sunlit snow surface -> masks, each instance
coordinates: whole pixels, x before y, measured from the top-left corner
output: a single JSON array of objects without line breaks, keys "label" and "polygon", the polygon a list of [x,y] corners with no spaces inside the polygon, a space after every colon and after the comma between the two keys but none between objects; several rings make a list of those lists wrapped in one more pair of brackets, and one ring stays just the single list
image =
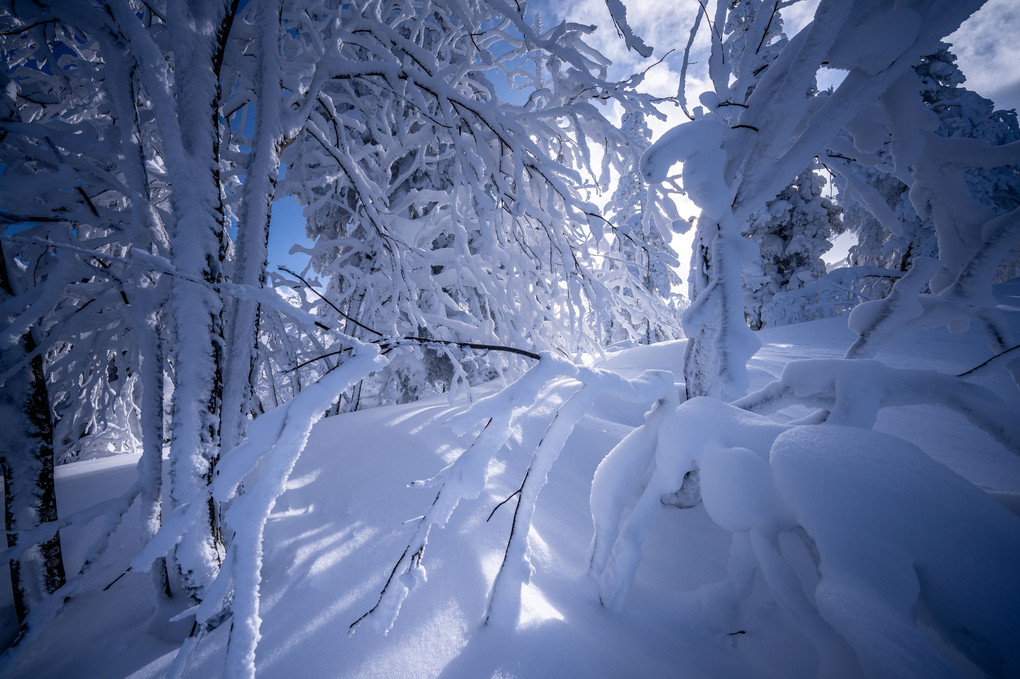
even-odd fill
[{"label": "sunlit snow surface", "polygon": [[[348,626],[371,607],[414,527],[408,520],[420,516],[434,498],[434,489],[406,486],[408,481],[432,477],[471,440],[454,438],[442,423],[465,406],[440,400],[370,410],[324,420],[316,429],[267,525],[261,604],[264,623],[256,657],[259,677],[661,677],[810,677],[819,672],[818,653],[758,584],[746,594],[758,603],[735,629],[713,584],[726,579],[732,536],[711,519],[736,528],[775,501],[767,495],[726,497],[726,488],[705,487],[706,504],[688,510],[664,509],[645,541],[635,581],[621,613],[605,610],[587,570],[592,528],[589,495],[595,468],[610,449],[643,419],[643,408],[602,400],[574,431],[539,500],[529,543],[534,575],[523,588],[517,627],[482,627],[488,591],[502,559],[515,504],[508,501],[486,522],[493,508],[518,488],[529,456],[547,426],[552,408],[572,393],[567,384],[534,408],[479,499],[462,503],[445,529],[434,531],[424,557],[428,581],[412,590],[388,636],[365,627],[348,636]],[[819,590],[820,606],[844,605],[826,618],[856,647],[861,665],[927,676],[979,673],[934,630],[932,620],[954,609],[953,596],[994,601],[1016,595],[970,581],[938,586],[934,600],[898,599],[914,578],[906,553],[939,565],[930,578],[954,578],[974,567],[1000,585],[1002,568],[1014,569],[1019,520],[999,509],[1020,499],[1020,460],[954,413],[928,405],[883,410],[874,433],[830,430],[825,458],[804,454],[804,441],[783,433],[773,450],[772,470],[787,509],[818,538],[825,591]],[[129,514],[113,545],[114,562],[95,569],[86,593],[74,600],[17,667],[0,667],[0,673],[18,677],[162,677],[189,623],[152,622],[146,574],[129,573],[103,593],[138,548],[135,517]],[[842,318],[762,331],[762,348],[751,362],[751,389],[763,387],[792,358],[840,358],[854,337]],[[952,375],[970,369],[990,356],[984,338],[977,329],[956,336],[940,329],[896,343],[876,357],[896,367],[934,368]],[[61,513],[115,495],[131,479],[136,458],[125,456],[63,466],[57,477]],[[632,377],[649,368],[680,370],[682,342],[625,350],[603,359],[602,366]],[[221,673],[226,624],[204,639],[185,675],[210,678]],[[96,526],[61,532],[68,566],[79,565]],[[998,289],[1015,334],[1020,332],[1020,281]],[[1003,374],[973,380],[992,389],[1020,414],[1020,397]],[[936,495],[942,499],[930,507],[905,507],[882,486]],[[906,530],[912,535],[902,554],[879,551],[881,534]],[[916,653],[896,659],[882,630],[914,630],[895,649],[916,648]],[[868,511],[840,512],[840,507],[863,499]],[[991,534],[1008,536],[1001,550],[986,543]],[[789,410],[772,417],[786,422],[808,413]],[[861,559],[878,570],[858,578]],[[944,534],[966,538],[951,546],[939,542]],[[802,553],[800,572],[811,571],[810,555]],[[716,465],[739,464],[739,451]],[[879,604],[875,596],[883,587],[891,594]],[[946,467],[929,464],[919,448]],[[823,428],[801,428],[809,438]],[[949,469],[975,484],[963,485]],[[968,562],[981,549],[980,564]]]}]

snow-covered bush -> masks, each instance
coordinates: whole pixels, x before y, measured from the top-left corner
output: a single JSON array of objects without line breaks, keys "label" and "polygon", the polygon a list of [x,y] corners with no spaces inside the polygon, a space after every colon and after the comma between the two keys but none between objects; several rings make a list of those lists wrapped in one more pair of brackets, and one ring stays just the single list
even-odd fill
[{"label": "snow-covered bush", "polygon": [[[710,398],[696,398],[662,412],[662,407],[650,411],[645,422],[610,453],[596,472],[591,499],[595,528],[590,565],[604,605],[620,610],[641,561],[641,546],[672,491],[697,474],[695,489],[713,522],[734,534],[726,579],[699,592],[703,605],[716,611],[720,632],[742,629],[756,607],[776,604],[818,651],[821,676],[894,675],[903,676],[954,676],[944,650],[931,645],[918,625],[915,608],[922,600],[943,638],[989,675],[1007,676],[1020,667],[1020,656],[1009,635],[1018,623],[1020,592],[1013,584],[1013,561],[1020,552],[1020,522],[1003,506],[907,442],[871,431],[880,408],[932,402],[956,410],[1015,452],[1020,453],[1020,428],[992,392],[953,376],[890,368],[874,361],[812,360],[788,363],[780,380],[729,405]],[[763,416],[797,404],[823,409],[798,424]],[[770,596],[753,595],[755,581],[764,581]]]},{"label": "snow-covered bush", "polygon": [[[700,604],[699,622],[720,636],[748,633],[777,613],[814,649],[818,676],[948,676],[975,669],[993,676],[1010,676],[1020,665],[1011,631],[1020,623],[1020,590],[1015,586],[1014,563],[1020,552],[1020,521],[999,503],[907,441],[872,430],[882,409],[928,404],[957,412],[1008,449],[1020,455],[1020,426],[996,393],[965,378],[926,370],[893,368],[873,360],[802,360],[789,363],[778,380],[730,404],[709,396],[682,401],[670,372],[649,372],[629,381],[605,370],[590,370],[546,355],[514,384],[475,403],[447,423],[457,432],[472,435],[466,450],[431,480],[415,483],[432,488],[436,499],[417,520],[407,545],[388,574],[376,604],[352,625],[353,630],[368,622],[389,631],[409,594],[426,584],[429,538],[433,528],[445,526],[462,501],[478,497],[517,446],[505,445],[534,410],[542,411],[541,434],[518,488],[492,510],[513,502],[514,517],[504,556],[489,594],[484,624],[512,630],[521,615],[522,589],[532,578],[538,539],[529,536],[539,497],[570,433],[597,401],[613,411],[650,403],[645,419],[609,452],[593,475],[590,498],[593,532],[588,568],[604,606],[622,612],[642,560],[643,546],[662,513],[702,505],[712,523],[731,534],[730,559],[715,581],[692,592]],[[791,422],[788,410],[814,413]]]}]

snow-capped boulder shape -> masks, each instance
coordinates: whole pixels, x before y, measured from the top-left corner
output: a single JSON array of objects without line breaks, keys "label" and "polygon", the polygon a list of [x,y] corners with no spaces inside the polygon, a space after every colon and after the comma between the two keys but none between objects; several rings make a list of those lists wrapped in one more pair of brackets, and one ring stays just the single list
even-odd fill
[{"label": "snow-capped boulder shape", "polygon": [[701,498],[709,515],[716,524],[731,532],[746,532],[756,525],[778,523],[782,514],[767,460],[745,447],[732,448],[721,448],[703,456],[700,461],[701,468],[700,481]]},{"label": "snow-capped boulder shape", "polygon": [[985,493],[900,438],[855,428],[824,425],[798,427],[779,435],[771,451],[772,472],[781,497],[818,547],[821,579],[814,593],[818,609],[827,622],[852,646],[869,676],[922,677],[959,676],[918,627],[917,616],[923,602],[942,637],[989,676],[1020,676],[1020,644],[1016,643],[1020,622],[1020,520]]}]

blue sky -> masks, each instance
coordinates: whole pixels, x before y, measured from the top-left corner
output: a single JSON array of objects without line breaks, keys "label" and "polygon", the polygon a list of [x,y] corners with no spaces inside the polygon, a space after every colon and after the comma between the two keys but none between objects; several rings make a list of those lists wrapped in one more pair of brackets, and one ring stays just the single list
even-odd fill
[{"label": "blue sky", "polygon": [[300,272],[309,259],[305,254],[297,253],[292,255],[289,251],[295,243],[309,248],[313,243],[304,236],[304,218],[302,214],[302,208],[293,197],[287,197],[273,202],[269,234],[268,255],[270,272],[276,271],[276,267],[282,265]]}]

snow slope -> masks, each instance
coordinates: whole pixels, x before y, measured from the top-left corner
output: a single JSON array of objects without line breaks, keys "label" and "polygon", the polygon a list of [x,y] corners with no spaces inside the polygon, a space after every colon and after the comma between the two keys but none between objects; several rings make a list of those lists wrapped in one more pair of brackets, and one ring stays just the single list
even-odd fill
[{"label": "snow slope", "polygon": [[[571,676],[614,677],[804,677],[816,675],[819,659],[812,645],[758,584],[747,593],[761,603],[734,629],[711,585],[726,578],[732,535],[712,521],[705,507],[663,510],[643,545],[641,562],[623,611],[616,613],[601,607],[595,582],[587,575],[592,526],[589,498],[594,470],[610,449],[643,420],[643,409],[603,398],[572,434],[539,499],[529,542],[534,573],[523,589],[521,617],[516,626],[482,626],[488,591],[501,562],[513,515],[514,501],[489,512],[518,488],[529,458],[556,408],[577,388],[564,380],[539,399],[491,470],[490,485],[476,500],[462,502],[445,529],[434,530],[423,560],[428,583],[414,587],[388,635],[365,625],[349,636],[347,627],[372,606],[414,527],[410,521],[427,509],[436,491],[405,484],[431,477],[463,451],[472,438],[453,436],[443,423],[466,406],[439,400],[363,411],[320,421],[268,523],[261,599],[263,623],[256,661],[260,677],[442,677],[447,678]],[[146,574],[129,573],[103,592],[138,547],[131,516],[115,537],[113,558],[90,571],[87,587],[48,628],[40,641],[14,658],[5,655],[0,674],[15,677],[153,677],[165,675],[190,622],[152,622]],[[1020,459],[952,412],[929,406],[886,409],[875,429],[905,439],[1016,512],[1020,504]],[[752,390],[765,385],[793,358],[839,358],[855,337],[840,318],[761,331],[762,348],[751,362]],[[897,367],[924,367],[957,374],[982,362],[990,353],[979,331],[955,335],[937,330],[893,344],[877,358]],[[952,472],[917,460],[912,449],[873,433],[861,438],[851,433],[833,438],[848,451],[843,472],[861,484],[876,484],[866,465],[878,470],[887,451],[916,482],[957,487]],[[62,513],[111,496],[131,479],[135,457],[118,457],[63,466],[57,478]],[[650,368],[680,370],[683,342],[628,349],[601,360],[601,366],[630,377]],[[978,670],[930,629],[932,612],[919,610],[921,636],[950,660],[938,664],[896,665],[920,676],[932,669],[979,677]],[[221,674],[227,624],[203,639],[184,675],[205,678]],[[838,481],[830,491],[789,495],[790,506],[823,524],[837,516],[825,506],[841,498]],[[785,440],[773,462],[786,480],[812,474],[813,459]],[[1020,536],[1020,519],[982,504],[985,495],[964,490],[955,503],[975,502],[1009,533]],[[1014,331],[1020,335],[1020,280],[998,290]],[[82,563],[89,530],[62,532],[69,567]],[[998,373],[973,380],[992,389],[1020,414],[1020,396]],[[903,518],[894,502],[853,517],[883,525],[883,511],[900,521],[924,521],[924,511]],[[853,544],[839,544],[842,527],[820,526],[825,554],[853,552]],[[879,625],[885,614],[863,602],[859,618],[843,611],[846,624]],[[792,409],[774,416],[779,421],[805,415]],[[997,593],[968,591],[961,584],[959,592],[994,598]],[[834,572],[831,588],[849,586]],[[741,499],[721,501],[739,509]],[[936,537],[942,525],[928,525]]]}]

